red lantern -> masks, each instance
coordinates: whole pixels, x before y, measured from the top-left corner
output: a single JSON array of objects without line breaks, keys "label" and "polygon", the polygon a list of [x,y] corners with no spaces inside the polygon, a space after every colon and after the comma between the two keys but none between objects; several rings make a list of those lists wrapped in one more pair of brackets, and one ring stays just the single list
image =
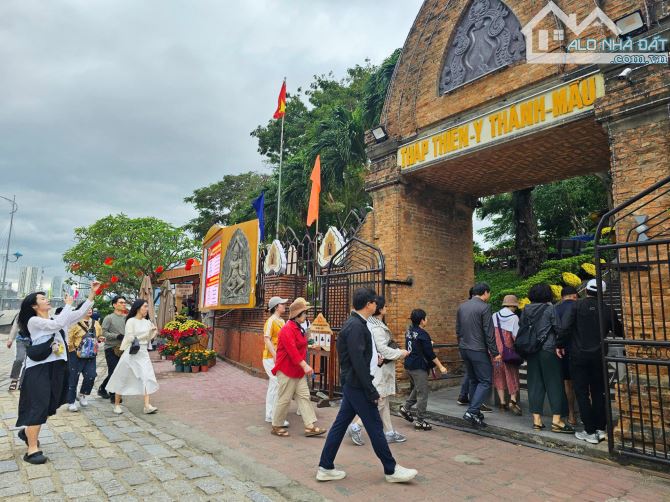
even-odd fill
[{"label": "red lantern", "polygon": [[110,279],[110,282],[112,283],[116,283],[120,280],[119,279],[116,275],[112,275]]},{"label": "red lantern", "polygon": [[164,270],[164,268],[163,266],[159,266],[155,269],[155,273],[157,274],[161,274]]},{"label": "red lantern", "polygon": [[186,261],[185,266],[185,270],[188,271],[192,268],[195,261],[195,259],[194,258],[190,258]]},{"label": "red lantern", "polygon": [[104,261],[104,265],[111,266],[113,264],[114,258],[112,257],[107,257]]},{"label": "red lantern", "polygon": [[95,294],[98,295],[99,295],[103,292],[103,288],[102,285],[97,289],[95,290]]}]

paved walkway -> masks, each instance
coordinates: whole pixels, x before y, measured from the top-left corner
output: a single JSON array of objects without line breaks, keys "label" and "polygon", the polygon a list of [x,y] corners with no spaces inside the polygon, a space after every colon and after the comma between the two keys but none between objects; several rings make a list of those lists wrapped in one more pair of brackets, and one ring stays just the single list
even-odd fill
[{"label": "paved walkway", "polygon": [[[570,500],[612,502],[670,501],[670,483],[668,479],[643,473],[614,464],[606,465],[439,427],[430,432],[418,432],[400,418],[393,418],[398,430],[409,437],[407,443],[391,445],[399,464],[420,470],[415,483],[405,485],[389,484],[384,481],[382,469],[369,444],[358,448],[346,439],[336,460],[336,467],[347,470],[347,478],[339,482],[317,483],[314,477],[324,438],[303,438],[301,418],[295,415],[295,403],[289,416],[291,438],[280,438],[270,435],[270,426],[263,421],[266,381],[250,375],[228,364],[220,362],[206,374],[175,374],[168,361],[159,361],[154,365],[161,376],[161,388],[154,401],[161,409],[162,417],[170,416],[211,438],[225,444],[229,451],[253,459],[253,463],[240,467],[248,473],[261,466],[267,466],[332,500],[400,501],[409,500],[465,500],[490,501],[509,500],[540,501]],[[316,409],[319,425],[328,427],[336,416],[337,408]]]},{"label": "paved walkway", "polygon": [[[40,439],[44,453],[50,458],[45,465],[29,465],[21,459],[26,449],[24,443],[16,437],[15,425],[19,392],[7,393],[9,371],[14,351],[5,349],[6,335],[1,335],[0,341],[0,499],[14,502],[38,500],[42,501],[73,500],[149,501],[250,500],[257,502],[287,500],[298,498],[320,500],[317,495],[287,480],[269,468],[265,474],[268,479],[278,478],[278,490],[264,487],[240,473],[235,462],[221,455],[222,447],[206,435],[197,433],[166,416],[154,415],[150,424],[141,413],[141,397],[127,398],[130,410],[119,416],[112,413],[110,402],[100,399],[92,399],[91,404],[78,413],[71,413],[63,406],[41,431]],[[100,355],[98,374],[105,375],[104,360]],[[202,407],[196,405],[196,411],[207,414]],[[169,382],[160,382],[164,386],[169,386]]]}]

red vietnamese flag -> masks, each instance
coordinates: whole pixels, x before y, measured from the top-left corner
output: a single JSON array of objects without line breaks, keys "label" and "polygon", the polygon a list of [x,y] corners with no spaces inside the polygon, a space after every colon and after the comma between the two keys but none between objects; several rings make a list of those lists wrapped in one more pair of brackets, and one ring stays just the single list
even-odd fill
[{"label": "red vietnamese flag", "polygon": [[274,119],[279,119],[284,117],[286,108],[286,82],[284,79],[280,92],[278,99],[278,105],[276,110],[273,116]]},{"label": "red vietnamese flag", "polygon": [[307,217],[307,227],[311,226],[319,217],[319,201],[321,185],[321,181],[320,177],[321,173],[320,160],[320,155],[317,155],[314,167],[310,176],[312,184]]}]

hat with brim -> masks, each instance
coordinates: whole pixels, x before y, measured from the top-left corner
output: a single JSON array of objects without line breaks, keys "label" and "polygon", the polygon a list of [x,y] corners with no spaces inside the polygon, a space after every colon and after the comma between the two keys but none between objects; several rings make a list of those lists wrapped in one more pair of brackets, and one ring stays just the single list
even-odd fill
[{"label": "hat with brim", "polygon": [[[586,290],[590,292],[596,293],[597,292],[598,284],[597,279],[590,279],[587,284],[586,286]],[[603,294],[606,291],[607,287],[605,282],[601,280],[601,286]]]},{"label": "hat with brim", "polygon": [[268,310],[271,310],[280,304],[284,304],[288,302],[288,299],[284,299],[278,296],[274,296],[269,300],[268,305]]},{"label": "hat with brim", "polygon": [[289,308],[289,319],[293,319],[297,317],[304,312],[309,309],[311,305],[304,299],[304,298],[300,297],[295,299]]},{"label": "hat with brim", "polygon": [[514,295],[506,295],[503,299],[502,306],[507,307],[518,307],[519,303],[518,298]]}]

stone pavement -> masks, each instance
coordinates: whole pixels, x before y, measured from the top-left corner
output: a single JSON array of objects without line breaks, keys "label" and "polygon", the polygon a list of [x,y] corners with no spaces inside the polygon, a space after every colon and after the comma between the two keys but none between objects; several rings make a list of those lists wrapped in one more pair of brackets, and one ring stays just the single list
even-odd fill
[{"label": "stone pavement", "polygon": [[[390,484],[384,481],[382,469],[369,444],[358,448],[346,439],[336,460],[336,466],[347,471],[347,478],[338,482],[318,483],[314,477],[324,438],[303,438],[301,418],[295,415],[295,403],[289,416],[291,438],[270,436],[270,426],[263,421],[266,381],[250,375],[228,364],[220,362],[206,374],[173,373],[170,362],[158,361],[154,364],[162,387],[153,401],[161,410],[161,416],[147,416],[146,421],[157,422],[167,416],[189,426],[191,433],[202,432],[199,436],[225,444],[228,458],[243,456],[252,461],[236,463],[243,472],[270,487],[276,482],[257,474],[257,469],[265,466],[282,473],[286,480],[293,480],[331,500],[393,501],[398,500],[510,500],[539,501],[569,500],[633,502],[670,500],[670,482],[667,478],[610,463],[603,464],[491,439],[438,426],[432,432],[415,432],[411,425],[397,417],[393,418],[397,429],[409,437],[406,443],[392,445],[392,451],[401,465],[419,468],[419,475],[414,483],[406,485]],[[319,425],[328,427],[336,416],[337,408],[316,409]]]},{"label": "stone pavement", "polygon": [[[19,392],[7,393],[9,371],[14,352],[5,348],[6,334],[0,338],[0,496],[0,500],[25,501],[79,500],[146,501],[251,500],[257,502],[300,499],[319,500],[319,495],[288,480],[271,469],[259,470],[266,479],[279,479],[274,484],[277,488],[267,488],[241,474],[233,461],[221,456],[221,447],[207,435],[195,434],[177,421],[155,414],[150,424],[141,413],[142,402],[140,397],[127,398],[130,410],[119,416],[113,414],[110,403],[101,399],[91,399],[91,405],[74,414],[63,407],[50,419],[40,433],[41,448],[50,459],[45,465],[30,465],[21,459],[27,448],[17,436],[15,425]],[[105,375],[104,358],[100,354],[98,374]]]}]

